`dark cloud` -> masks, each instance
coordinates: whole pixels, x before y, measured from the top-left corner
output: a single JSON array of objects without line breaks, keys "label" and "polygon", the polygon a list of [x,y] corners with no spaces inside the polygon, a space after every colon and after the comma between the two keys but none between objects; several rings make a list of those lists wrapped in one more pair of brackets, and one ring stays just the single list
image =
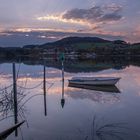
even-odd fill
[{"label": "dark cloud", "polygon": [[93,18],[97,19],[97,18],[102,16],[103,12],[100,7],[93,7],[89,9],[73,9],[69,11],[66,12],[63,16],[63,18],[70,19],[88,19],[89,20]]},{"label": "dark cloud", "polygon": [[121,19],[122,17],[122,16],[116,13],[110,13],[112,14],[107,14],[101,17],[100,20],[101,21],[106,21],[104,22],[109,21],[117,21]]},{"label": "dark cloud", "polygon": [[122,17],[123,16],[119,13],[121,13],[122,7],[118,5],[111,5],[107,6],[95,6],[89,9],[77,9],[79,8],[73,9],[71,10],[66,12],[63,16],[64,19],[68,19],[81,20],[85,20],[91,22],[107,22],[120,20]]}]

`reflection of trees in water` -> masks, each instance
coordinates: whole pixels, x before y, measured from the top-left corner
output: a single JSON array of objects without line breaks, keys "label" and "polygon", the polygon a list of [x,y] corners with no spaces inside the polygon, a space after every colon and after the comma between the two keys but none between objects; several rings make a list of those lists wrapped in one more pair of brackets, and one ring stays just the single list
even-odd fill
[{"label": "reflection of trees in water", "polygon": [[[105,55],[107,56],[99,56],[93,59],[86,59],[78,60],[80,59],[72,60],[74,59],[67,60],[66,58],[65,63],[65,71],[70,72],[89,72],[93,71],[94,72],[108,69],[112,68],[119,69],[123,69],[128,66],[132,65],[136,66],[140,66],[140,57],[136,56],[120,56],[114,55],[116,56]],[[43,59],[34,58],[30,57],[24,57],[17,59],[17,58],[12,60],[17,63],[21,62],[26,65],[44,65],[44,63],[45,62],[41,60]],[[45,59],[46,62],[45,65],[49,67],[53,67],[56,68],[61,69],[61,64],[60,62],[55,60],[56,59]],[[0,62],[3,63],[11,63],[11,58],[10,60],[7,58],[0,58]]]}]

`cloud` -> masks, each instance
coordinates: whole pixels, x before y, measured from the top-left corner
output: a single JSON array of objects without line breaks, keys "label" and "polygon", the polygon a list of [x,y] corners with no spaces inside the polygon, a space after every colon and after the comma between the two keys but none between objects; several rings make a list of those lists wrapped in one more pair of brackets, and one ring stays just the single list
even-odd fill
[{"label": "cloud", "polygon": [[49,15],[47,16],[39,17],[36,19],[41,20],[53,20],[54,21],[67,23],[76,24],[85,25],[86,23],[82,20],[77,20],[79,21],[72,19],[66,19],[62,17],[64,16],[60,15]]},{"label": "cloud", "polygon": [[66,12],[63,16],[64,19],[74,19],[81,20],[79,19],[87,20],[98,19],[103,13],[103,12],[100,7],[95,6],[89,9],[77,9],[79,8],[73,9],[71,10]]},{"label": "cloud", "polygon": [[89,9],[77,9],[79,8],[73,9],[64,13],[62,17],[64,18],[62,19],[67,19],[80,20],[87,21],[91,23],[95,22],[99,23],[97,22],[103,22],[107,23],[108,22],[117,21],[121,19],[122,17],[122,15],[120,14],[122,10],[122,6],[117,5],[115,4],[111,4],[113,5],[105,6],[95,6]]},{"label": "cloud", "polygon": [[84,31],[82,30],[88,31],[89,29],[95,32],[98,29],[104,27],[105,23],[106,25],[109,24],[116,23],[116,22],[121,20],[123,16],[121,15],[122,7],[122,6],[114,4],[109,4],[111,5],[95,6],[91,7],[93,8],[85,9],[81,9],[77,8],[60,13],[50,15],[42,16],[38,16],[36,19],[40,21],[52,21],[61,24],[59,23],[63,23],[66,25],[64,26],[69,25],[70,28],[71,26],[71,29],[75,29],[73,28],[76,27],[78,31],[80,30]]},{"label": "cloud", "polygon": [[109,13],[111,14],[107,14],[100,18],[100,21],[105,21],[103,22],[112,21],[117,21],[121,19],[122,17],[122,16],[115,13]]}]

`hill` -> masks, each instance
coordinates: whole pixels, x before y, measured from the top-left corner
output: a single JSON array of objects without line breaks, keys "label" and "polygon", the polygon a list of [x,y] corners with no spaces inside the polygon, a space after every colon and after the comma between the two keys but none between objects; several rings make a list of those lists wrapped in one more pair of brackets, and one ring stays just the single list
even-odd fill
[{"label": "hill", "polygon": [[51,45],[58,46],[63,45],[61,46],[66,45],[70,45],[80,43],[107,43],[111,41],[106,40],[96,37],[66,37],[68,38],[64,38],[55,42],[51,43],[47,43],[40,46],[44,46]]},{"label": "hill", "polygon": [[[96,55],[119,55],[117,56],[124,55],[140,55],[140,43],[134,44],[129,44],[126,42],[122,40],[117,40],[113,41],[107,40],[101,38],[95,37],[68,37],[57,41],[43,44],[41,45],[31,45],[23,46],[23,48],[19,49],[14,49],[9,52],[9,50],[5,50],[6,53],[5,54],[9,56],[17,56],[17,55],[21,56],[25,55],[37,57],[45,57],[50,58],[55,57],[57,58],[63,51],[65,54],[65,56],[69,57],[73,57],[88,58],[92,58]],[[10,54],[13,53],[12,55]],[[3,55],[2,53],[1,56]]]},{"label": "hill", "polygon": [[68,37],[57,41],[49,43],[46,43],[42,45],[31,45],[25,46],[23,47],[28,47],[32,48],[36,47],[43,48],[48,48],[52,47],[50,48],[57,47],[72,47],[77,46],[77,47],[82,44],[87,45],[89,46],[90,44],[92,48],[93,45],[99,45],[97,44],[101,45],[114,44],[121,44],[123,45],[127,43],[124,41],[118,40],[114,41],[106,40],[101,38],[95,37]]},{"label": "hill", "polygon": [[46,43],[42,45],[32,45],[24,46],[24,48],[32,48],[45,49],[52,52],[53,51],[60,51],[65,50],[65,52],[77,52],[79,53],[86,52],[90,53],[103,54],[99,52],[101,52],[105,51],[105,54],[113,53],[112,52],[116,46],[117,50],[118,48],[123,47],[123,48],[127,46],[127,43],[125,41],[119,40],[112,41],[103,39],[102,38],[94,37],[68,37],[57,41],[49,43]]}]

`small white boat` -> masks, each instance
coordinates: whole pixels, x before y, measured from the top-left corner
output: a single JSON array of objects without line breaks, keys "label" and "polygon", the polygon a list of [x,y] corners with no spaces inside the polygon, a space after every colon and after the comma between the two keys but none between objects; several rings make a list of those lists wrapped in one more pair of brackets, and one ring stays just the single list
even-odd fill
[{"label": "small white boat", "polygon": [[74,84],[89,85],[114,85],[121,79],[117,77],[74,77],[70,80],[69,81],[70,84]]}]

